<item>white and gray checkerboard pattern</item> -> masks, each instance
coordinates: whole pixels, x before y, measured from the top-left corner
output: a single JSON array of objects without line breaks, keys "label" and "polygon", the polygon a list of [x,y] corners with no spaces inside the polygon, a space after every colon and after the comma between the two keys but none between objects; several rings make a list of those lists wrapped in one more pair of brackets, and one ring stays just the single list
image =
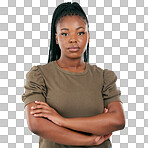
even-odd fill
[{"label": "white and gray checkerboard pattern", "polygon": [[[113,70],[118,75],[117,85],[120,89],[122,93],[121,100],[122,100],[126,119],[126,125],[124,130],[114,132],[111,138],[113,148],[148,148],[148,0],[74,0],[77,2],[84,8],[89,20],[91,38],[90,43],[90,64],[95,64],[103,69],[106,68]],[[0,148],[38,148],[38,137],[30,132],[28,128],[24,111],[24,105],[21,99],[21,95],[23,94],[26,74],[33,65],[43,64],[47,63],[50,37],[51,21],[53,12],[57,5],[63,2],[67,2],[67,0],[0,0]]]}]

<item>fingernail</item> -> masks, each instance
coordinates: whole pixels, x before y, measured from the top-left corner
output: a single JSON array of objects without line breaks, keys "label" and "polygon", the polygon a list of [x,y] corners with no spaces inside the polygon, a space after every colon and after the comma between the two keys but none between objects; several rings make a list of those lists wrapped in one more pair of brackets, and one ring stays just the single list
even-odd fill
[{"label": "fingernail", "polygon": [[101,137],[98,137],[94,140],[97,142],[100,138]]}]

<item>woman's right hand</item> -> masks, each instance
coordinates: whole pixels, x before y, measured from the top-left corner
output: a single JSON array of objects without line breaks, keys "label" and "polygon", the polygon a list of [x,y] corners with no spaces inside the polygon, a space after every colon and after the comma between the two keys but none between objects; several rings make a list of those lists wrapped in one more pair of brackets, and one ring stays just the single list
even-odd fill
[{"label": "woman's right hand", "polygon": [[109,138],[112,134],[113,133],[106,135],[102,136],[98,136],[94,135],[90,136],[93,138],[93,145],[100,145],[101,144]]}]

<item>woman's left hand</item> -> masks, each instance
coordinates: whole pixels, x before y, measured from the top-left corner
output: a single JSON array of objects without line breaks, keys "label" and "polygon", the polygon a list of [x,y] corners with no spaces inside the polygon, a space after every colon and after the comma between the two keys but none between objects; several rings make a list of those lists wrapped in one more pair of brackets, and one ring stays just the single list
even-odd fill
[{"label": "woman's left hand", "polygon": [[35,101],[36,105],[37,104],[36,106],[32,106],[31,109],[31,114],[35,116],[33,117],[44,117],[50,120],[56,124],[60,126],[62,126],[62,122],[63,123],[65,118],[58,114],[55,110],[56,109],[51,108],[47,103],[40,101]]}]

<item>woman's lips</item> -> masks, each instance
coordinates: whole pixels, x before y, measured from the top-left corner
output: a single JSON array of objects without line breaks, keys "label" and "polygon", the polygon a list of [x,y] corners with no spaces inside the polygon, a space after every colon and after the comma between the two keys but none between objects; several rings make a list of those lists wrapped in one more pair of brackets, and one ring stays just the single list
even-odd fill
[{"label": "woman's lips", "polygon": [[71,47],[69,48],[68,48],[70,52],[75,52],[80,50],[80,48],[78,47]]}]

